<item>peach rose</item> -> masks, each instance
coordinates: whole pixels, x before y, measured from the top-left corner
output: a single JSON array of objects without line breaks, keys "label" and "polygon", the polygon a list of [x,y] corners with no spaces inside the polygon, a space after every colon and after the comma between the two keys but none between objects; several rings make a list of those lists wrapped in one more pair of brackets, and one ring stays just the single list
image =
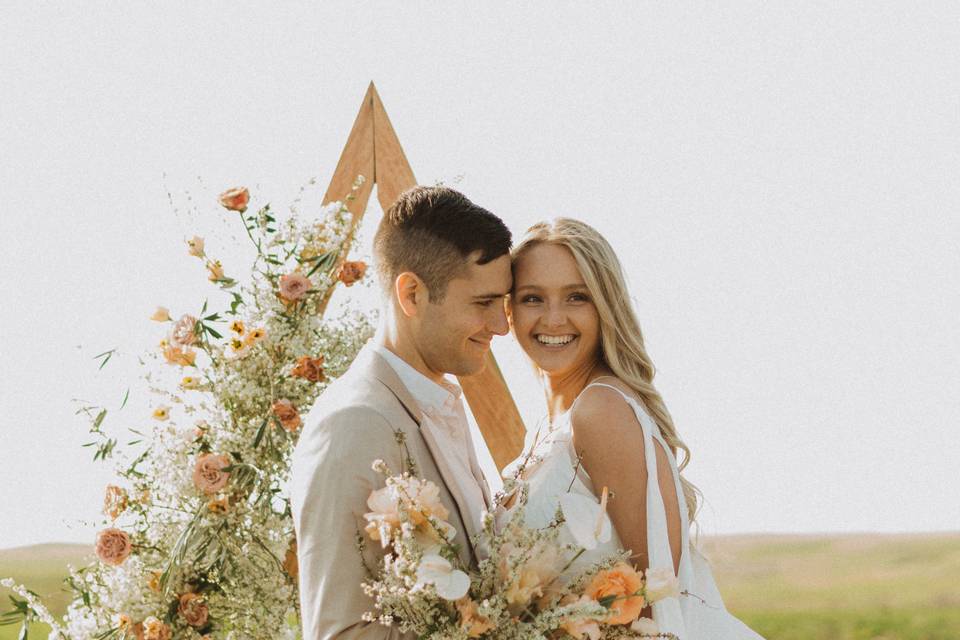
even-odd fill
[{"label": "peach rose", "polygon": [[[585,635],[592,640],[600,640],[602,634],[600,628],[598,620],[592,619],[581,619],[577,620],[563,618],[561,622],[560,628],[577,640],[581,640]],[[578,597],[572,594],[568,594],[560,602],[561,606],[594,604],[593,605],[599,604],[585,596]]]},{"label": "peach rose", "polygon": [[283,568],[288,575],[295,580],[297,579],[299,571],[298,556],[298,547],[296,539],[292,539],[286,552],[283,564]]},{"label": "peach rose", "polygon": [[158,306],[150,318],[151,320],[159,322],[166,322],[171,320],[168,309],[162,306]]},{"label": "peach rose", "polygon": [[216,493],[225,487],[229,479],[230,474],[222,469],[230,465],[230,458],[225,454],[216,455],[208,453],[199,455],[194,469],[193,478],[195,486],[207,495]]},{"label": "peach rose", "polygon": [[228,210],[243,212],[247,209],[250,196],[248,189],[244,187],[238,187],[227,190],[219,195],[219,203]]},{"label": "peach rose", "polygon": [[176,345],[167,344],[163,346],[163,356],[168,364],[175,364],[181,366],[190,366],[194,365],[196,354],[194,350]]},{"label": "peach rose", "polygon": [[203,626],[207,623],[209,616],[209,611],[204,599],[200,594],[194,593],[187,593],[180,596],[179,600],[178,613],[188,625],[198,628]]},{"label": "peach rose", "polygon": [[289,432],[295,432],[301,424],[301,418],[296,408],[289,399],[281,399],[274,402],[272,406],[272,410],[274,414],[278,419],[282,427]]},{"label": "peach rose", "polygon": [[108,485],[106,489],[103,509],[103,513],[110,516],[114,520],[120,516],[126,509],[128,505],[128,494],[123,488],[113,485]]},{"label": "peach rose", "polygon": [[109,528],[99,532],[96,541],[95,547],[97,556],[103,562],[115,566],[121,565],[134,549],[129,536],[126,532],[116,528]]},{"label": "peach rose", "polygon": [[312,287],[312,283],[307,277],[300,273],[294,272],[280,277],[279,282],[280,295],[285,302],[293,302],[302,299]]},{"label": "peach rose", "polygon": [[604,598],[615,598],[610,605],[610,610],[616,614],[604,621],[609,624],[627,624],[638,618],[646,603],[642,595],[635,595],[641,592],[643,585],[643,576],[627,563],[619,562],[610,569],[598,573],[590,583],[586,590],[586,595],[590,598],[602,603]]},{"label": "peach rose", "polygon": [[291,372],[291,376],[296,377],[303,378],[311,382],[321,382],[326,379],[323,370],[324,358],[322,355],[317,358],[312,358],[308,356],[304,356],[300,357]]},{"label": "peach rose", "polygon": [[456,607],[460,616],[460,628],[467,633],[468,637],[475,638],[480,637],[482,634],[495,628],[495,625],[486,617],[479,615],[477,603],[468,597],[464,597],[456,602]]},{"label": "peach rose", "polygon": [[170,627],[155,617],[151,616],[143,620],[143,640],[170,640],[172,633]]},{"label": "peach rose", "polygon": [[175,345],[184,346],[190,346],[196,343],[198,338],[195,331],[197,319],[191,315],[185,314],[176,322],[171,331],[170,336],[170,342]]},{"label": "peach rose", "polygon": [[204,247],[204,238],[195,235],[194,237],[186,241],[189,255],[200,258],[203,258],[205,254]]},{"label": "peach rose", "polygon": [[114,618],[114,622],[123,638],[135,638],[138,640],[143,640],[143,623],[138,623],[134,624],[129,616],[125,614],[117,614]]},{"label": "peach rose", "polygon": [[366,263],[362,261],[346,261],[342,263],[337,275],[338,280],[346,286],[350,286],[364,277],[367,267]]}]

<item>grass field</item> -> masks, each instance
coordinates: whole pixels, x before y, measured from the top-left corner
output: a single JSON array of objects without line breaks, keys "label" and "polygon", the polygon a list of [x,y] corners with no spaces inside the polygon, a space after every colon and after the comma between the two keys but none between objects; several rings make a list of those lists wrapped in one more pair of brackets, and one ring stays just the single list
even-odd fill
[{"label": "grass field", "polygon": [[[738,536],[711,538],[702,543],[711,560],[728,608],[769,640],[960,640],[960,534],[900,535],[859,535],[833,536]],[[41,545],[0,551],[0,577],[11,575],[45,597],[56,613],[64,612],[67,595],[59,591],[67,563],[82,564],[91,548],[77,545]],[[15,640],[18,627],[0,627],[0,640]],[[38,627],[30,632],[32,640],[47,637],[43,627]],[[7,603],[5,591],[0,587],[0,598]]]}]

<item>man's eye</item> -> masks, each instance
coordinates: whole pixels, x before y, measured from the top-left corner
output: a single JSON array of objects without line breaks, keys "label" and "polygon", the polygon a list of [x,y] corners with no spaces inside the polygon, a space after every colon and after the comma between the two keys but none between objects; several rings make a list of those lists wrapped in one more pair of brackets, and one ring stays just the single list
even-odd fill
[{"label": "man's eye", "polygon": [[478,301],[477,304],[483,307],[489,307],[493,302],[493,300],[481,300],[483,301]]}]

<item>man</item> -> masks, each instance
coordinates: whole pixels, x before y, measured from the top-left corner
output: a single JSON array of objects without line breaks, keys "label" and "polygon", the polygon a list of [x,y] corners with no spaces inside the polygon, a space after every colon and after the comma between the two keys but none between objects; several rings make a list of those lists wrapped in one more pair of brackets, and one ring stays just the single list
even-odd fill
[{"label": "man", "polygon": [[[373,461],[382,458],[394,473],[402,473],[404,456],[411,456],[419,477],[437,484],[465,564],[477,561],[468,539],[480,530],[482,509],[489,506],[489,494],[471,442],[459,388],[445,379],[445,373],[460,376],[478,373],[483,368],[492,337],[509,331],[503,303],[512,283],[509,252],[512,236],[501,220],[449,187],[416,187],[402,194],[386,213],[375,235],[374,257],[383,294],[380,326],[372,343],[365,346],[347,372],[324,392],[309,414],[293,459],[291,497],[298,546],[301,614],[304,640],[346,640],[400,637],[396,628],[362,621],[362,614],[373,609],[373,601],[362,592],[361,584],[367,577],[363,562],[372,569],[383,555],[382,548],[363,533],[369,493],[384,486],[384,478],[370,468]],[[368,541],[362,562],[356,543],[358,532]],[[397,441],[397,433],[404,434],[405,451]]]}]

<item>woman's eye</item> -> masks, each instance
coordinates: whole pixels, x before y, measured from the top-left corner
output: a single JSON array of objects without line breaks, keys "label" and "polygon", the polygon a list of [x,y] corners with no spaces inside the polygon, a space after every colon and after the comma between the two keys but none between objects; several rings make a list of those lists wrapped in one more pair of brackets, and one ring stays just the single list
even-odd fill
[{"label": "woman's eye", "polygon": [[587,295],[580,293],[574,293],[568,299],[574,302],[589,302],[589,298]]},{"label": "woman's eye", "polygon": [[540,298],[538,296],[532,295],[526,295],[528,296],[524,296],[521,300],[522,303],[535,303],[540,302]]}]

